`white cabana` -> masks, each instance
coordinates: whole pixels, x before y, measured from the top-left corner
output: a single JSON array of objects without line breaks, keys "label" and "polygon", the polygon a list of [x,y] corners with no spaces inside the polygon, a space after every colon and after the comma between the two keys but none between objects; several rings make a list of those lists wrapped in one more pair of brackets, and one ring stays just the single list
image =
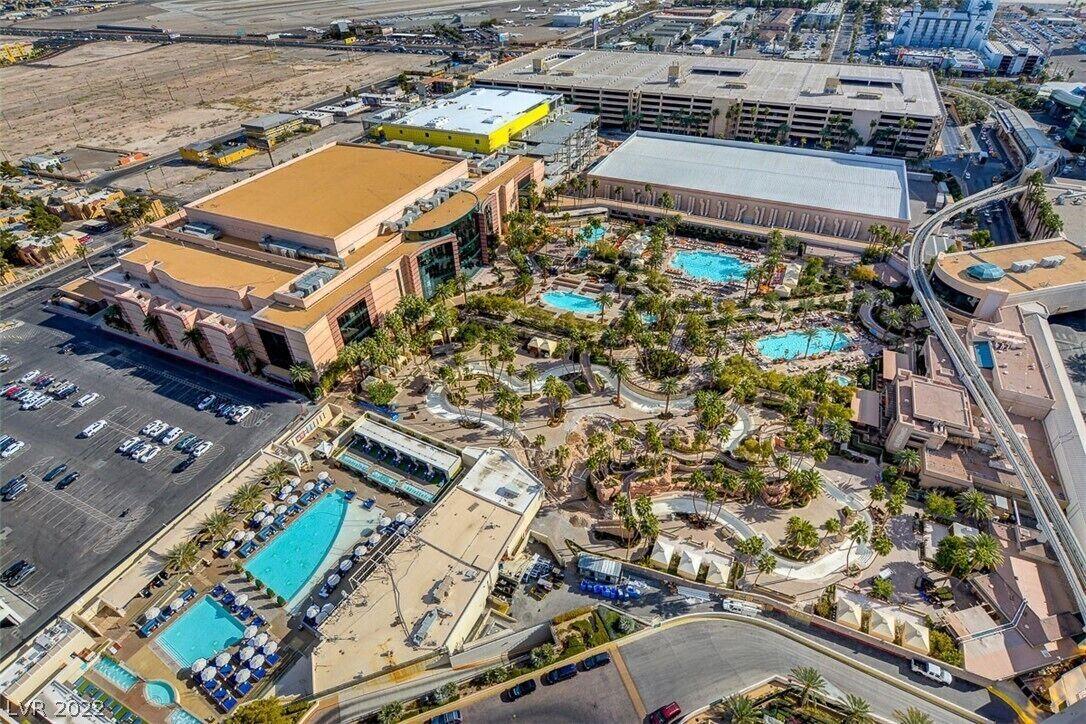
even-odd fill
[{"label": "white cabana", "polygon": [[258,627],[254,625],[250,625],[245,628],[242,638],[249,639],[255,636],[258,632]]},{"label": "white cabana", "polygon": [[381,535],[378,533],[373,533],[369,538],[367,542],[371,546],[376,546],[381,540]]},{"label": "white cabana", "polygon": [[243,606],[248,602],[249,598],[247,594],[241,594],[236,597],[236,604],[239,606]]},{"label": "white cabana", "polygon": [[214,679],[217,673],[217,669],[213,666],[208,666],[201,671],[200,677],[202,681],[210,681]]},{"label": "white cabana", "polygon": [[236,672],[235,677],[235,681],[239,684],[245,683],[252,676],[249,670],[245,668],[241,668]]},{"label": "white cabana", "polygon": [[326,584],[330,587],[334,587],[340,582],[341,578],[338,574],[334,573],[327,577]]},{"label": "white cabana", "polygon": [[406,522],[407,514],[401,511],[401,512],[397,513],[395,517],[395,521],[399,523]]},{"label": "white cabana", "polygon": [[274,516],[271,513],[265,514],[262,520],[262,525],[268,525],[274,521]]},{"label": "white cabana", "polygon": [[248,542],[254,539],[256,534],[254,531],[247,531],[244,535],[243,541]]},{"label": "white cabana", "polygon": [[263,654],[257,653],[249,660],[248,664],[249,668],[253,669],[257,669],[261,667],[265,662],[265,658]]},{"label": "white cabana", "polygon": [[225,667],[229,662],[231,657],[229,653],[225,651],[223,651],[216,656],[214,660],[215,665],[220,668]]},{"label": "white cabana", "polygon": [[198,658],[191,666],[191,670],[193,674],[197,674],[207,667],[208,663],[206,659],[202,658]]},{"label": "white cabana", "polygon": [[653,562],[665,568],[669,567],[672,558],[675,552],[675,546],[673,541],[658,535],[656,540],[650,557]]},{"label": "white cabana", "polygon": [[303,487],[303,492],[307,492],[312,491],[316,484],[312,481],[308,481]]},{"label": "white cabana", "polygon": [[416,516],[410,514],[405,521],[406,526],[413,526],[418,520]]},{"label": "white cabana", "polygon": [[353,565],[353,561],[350,559],[346,559],[341,561],[339,565],[339,570],[343,572],[349,571]]},{"label": "white cabana", "polygon": [[329,473],[325,471],[320,471],[318,474],[318,480],[322,481],[322,482],[330,479]]},{"label": "white cabana", "polygon": [[270,641],[262,647],[262,650],[265,655],[269,655],[275,653],[278,647],[278,642],[274,641]]},{"label": "white cabana", "polygon": [[260,632],[253,640],[255,646],[259,647],[265,645],[270,639],[270,635],[266,632]]},{"label": "white cabana", "polygon": [[677,571],[679,576],[692,580],[696,579],[700,569],[702,560],[702,553],[697,549],[683,546],[680,552],[680,559]]},{"label": "white cabana", "polygon": [[930,653],[930,630],[925,626],[920,623],[909,618],[904,618],[903,623],[902,646],[926,655]]},{"label": "white cabana", "polygon": [[858,603],[850,599],[839,596],[837,602],[837,615],[836,619],[838,623],[858,630],[861,628],[862,616],[862,609]]},{"label": "white cabana", "polygon": [[250,646],[245,646],[240,650],[239,654],[239,658],[243,661],[250,659],[255,653],[254,647]]},{"label": "white cabana", "polygon": [[179,597],[171,602],[169,607],[171,611],[175,612],[181,609],[185,604],[184,600]]},{"label": "white cabana", "polygon": [[380,519],[379,527],[386,527],[392,524],[392,520],[390,517],[385,516]]},{"label": "white cabana", "polygon": [[357,545],[353,550],[353,555],[359,558],[366,554],[366,547],[363,545]]},{"label": "white cabana", "polygon": [[307,608],[305,616],[309,619],[314,619],[319,614],[320,610],[315,604]]},{"label": "white cabana", "polygon": [[869,624],[869,633],[873,636],[891,642],[895,641],[896,627],[896,619],[888,608],[873,608],[870,613]]},{"label": "white cabana", "polygon": [[291,478],[290,477],[289,484],[293,487],[295,487],[301,483],[301,478],[296,476]]},{"label": "white cabana", "polygon": [[240,542],[244,539],[245,535],[244,531],[239,530],[235,531],[231,539],[236,542]]},{"label": "white cabana", "polygon": [[259,522],[263,518],[265,511],[259,510],[254,512],[251,518],[251,522],[255,524]]},{"label": "white cabana", "polygon": [[719,585],[726,584],[730,573],[731,563],[730,559],[720,556],[714,555],[706,556],[706,561],[708,565],[708,570],[706,578],[706,583]]},{"label": "white cabana", "polygon": [[160,608],[154,606],[146,610],[144,615],[146,621],[150,621],[155,619],[159,617],[162,613]]}]

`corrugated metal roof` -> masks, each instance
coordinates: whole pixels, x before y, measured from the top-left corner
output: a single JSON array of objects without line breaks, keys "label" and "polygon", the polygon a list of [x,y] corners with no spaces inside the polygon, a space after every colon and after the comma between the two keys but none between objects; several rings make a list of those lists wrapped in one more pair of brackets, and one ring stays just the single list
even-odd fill
[{"label": "corrugated metal roof", "polygon": [[592,169],[589,175],[719,194],[907,221],[910,217],[906,166],[901,160],[823,151],[639,131]]}]

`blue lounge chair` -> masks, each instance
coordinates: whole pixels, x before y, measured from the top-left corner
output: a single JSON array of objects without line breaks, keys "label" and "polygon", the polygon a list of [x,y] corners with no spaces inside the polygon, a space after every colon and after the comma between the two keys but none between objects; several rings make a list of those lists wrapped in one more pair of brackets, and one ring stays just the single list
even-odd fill
[{"label": "blue lounge chair", "polygon": [[345,491],[344,496],[345,500],[349,501],[353,500],[356,495],[355,491]]},{"label": "blue lounge chair", "polygon": [[250,624],[259,627],[257,628],[261,627],[266,626],[267,622],[262,616],[258,615],[251,620]]},{"label": "blue lounge chair", "polygon": [[239,697],[244,697],[250,692],[252,688],[252,684],[247,681],[240,684],[236,686],[236,692]]},{"label": "blue lounge chair", "polygon": [[197,591],[194,587],[190,587],[181,594],[181,599],[186,602],[190,601],[197,595]]},{"label": "blue lounge chair", "polygon": [[252,608],[247,605],[243,606],[237,614],[237,616],[242,622],[246,622],[253,614]]},{"label": "blue lounge chair", "polygon": [[226,593],[227,589],[221,583],[215,585],[211,592],[211,596],[214,598],[218,598]]},{"label": "blue lounge chair", "polygon": [[234,670],[232,666],[228,663],[219,669],[219,673],[223,678],[230,676]]},{"label": "blue lounge chair", "polygon": [[275,666],[280,660],[280,656],[276,653],[273,653],[266,655],[266,662],[269,667]]},{"label": "blue lounge chair", "polygon": [[256,547],[255,541],[248,541],[240,547],[237,550],[238,555],[243,558],[246,558],[254,552]]},{"label": "blue lounge chair", "polygon": [[266,675],[266,670],[262,667],[255,669],[251,669],[252,678],[257,681],[262,680]]},{"label": "blue lounge chair", "polygon": [[204,691],[210,695],[214,693],[219,687],[218,682],[214,679],[207,681],[201,681],[200,686]]},{"label": "blue lounge chair", "polygon": [[228,712],[235,708],[237,704],[237,700],[232,697],[227,697],[219,702],[219,706],[223,709],[224,712]]},{"label": "blue lounge chair", "polygon": [[273,527],[269,525],[261,529],[257,534],[257,539],[261,541],[265,541],[273,535],[274,531]]},{"label": "blue lounge chair", "polygon": [[363,509],[368,510],[372,509],[375,504],[375,498],[367,498],[362,504]]},{"label": "blue lounge chair", "polygon": [[283,528],[286,520],[286,516],[284,512],[284,514],[280,514],[275,517],[271,525],[278,528]]},{"label": "blue lounge chair", "polygon": [[157,626],[157,618],[146,622],[139,630],[139,635],[144,638],[148,638]]},{"label": "blue lounge chair", "polygon": [[302,508],[297,504],[293,504],[287,509],[286,513],[288,517],[292,517],[296,515],[301,512]]},{"label": "blue lounge chair", "polygon": [[222,701],[230,695],[225,687],[219,687],[212,696],[217,701]]},{"label": "blue lounge chair", "polygon": [[222,599],[222,603],[227,606],[232,606],[237,598],[234,593],[228,590]]}]

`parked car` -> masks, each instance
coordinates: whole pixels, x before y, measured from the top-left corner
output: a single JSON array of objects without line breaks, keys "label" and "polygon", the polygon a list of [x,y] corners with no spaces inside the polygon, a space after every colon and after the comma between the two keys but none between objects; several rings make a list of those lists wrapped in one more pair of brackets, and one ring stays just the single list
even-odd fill
[{"label": "parked car", "polygon": [[429,720],[431,724],[460,724],[462,721],[462,716],[460,710],[454,710],[434,717]]},{"label": "parked car", "polygon": [[16,440],[7,445],[0,453],[0,458],[9,458],[11,457],[23,449],[27,445],[22,441]]},{"label": "parked car", "polygon": [[19,377],[17,381],[22,384],[28,384],[42,373],[39,369],[35,369],[30,371]]},{"label": "parked car", "polygon": [[24,480],[11,487],[7,492],[3,494],[2,499],[9,502],[16,499],[28,489],[29,483]]},{"label": "parked car", "polygon": [[202,411],[206,410],[214,404],[216,400],[216,396],[213,394],[209,394],[199,401],[196,406],[196,410]]},{"label": "parked car", "polygon": [[9,566],[0,576],[0,582],[7,582],[23,568],[30,563],[24,559],[20,559]]},{"label": "parked car", "polygon": [[3,396],[9,399],[12,398],[23,390],[23,388],[16,384],[12,384],[4,389]]},{"label": "parked car", "polygon": [[568,664],[552,670],[543,675],[542,679],[545,684],[553,684],[570,679],[576,676],[578,672],[576,664]]},{"label": "parked car", "polygon": [[84,438],[90,438],[106,427],[107,422],[103,419],[99,419],[89,425],[81,431],[80,436]]},{"label": "parked car", "polygon": [[649,715],[648,720],[649,724],[667,724],[676,720],[681,716],[682,711],[678,703],[674,701],[656,710]]},{"label": "parked car", "polygon": [[925,660],[917,659],[911,659],[911,666],[912,671],[932,680],[949,686],[953,681],[953,677],[948,671],[937,665]]},{"label": "parked car", "polygon": [[56,490],[63,490],[74,482],[80,477],[81,473],[77,471],[73,471],[60,480],[56,486]]},{"label": "parked car", "polygon": [[198,458],[207,452],[214,444],[210,441],[204,441],[192,448],[191,453],[192,457]]},{"label": "parked car", "polygon": [[175,426],[166,431],[160,438],[161,442],[166,445],[170,445],[177,441],[177,439],[181,436],[183,432],[182,428]]},{"label": "parked car", "polygon": [[155,445],[151,445],[146,449],[137,458],[140,463],[147,463],[159,453],[161,448]]},{"label": "parked car", "polygon": [[162,424],[160,420],[156,419],[144,426],[140,431],[141,435],[151,435],[153,430],[157,428],[161,424]]},{"label": "parked car", "polygon": [[23,582],[36,571],[36,566],[32,564],[28,564],[23,567],[7,581],[8,588],[15,588]]},{"label": "parked car", "polygon": [[501,698],[506,701],[511,702],[515,701],[534,692],[538,686],[534,679],[528,679],[502,692]]},{"label": "parked car", "polygon": [[58,399],[66,399],[79,390],[78,386],[74,384],[68,384],[56,392],[55,395]]},{"label": "parked car", "polygon": [[30,407],[31,410],[39,410],[45,407],[47,405],[52,403],[52,399],[48,397],[43,395],[34,402]]},{"label": "parked car", "polygon": [[46,482],[50,482],[66,471],[68,468],[67,464],[61,464],[56,466],[44,475],[42,479]]},{"label": "parked car", "polygon": [[83,395],[75,403],[75,407],[85,407],[90,405],[97,401],[101,396],[99,393],[94,392]]},{"label": "parked car", "polygon": [[182,436],[175,446],[175,450],[184,452],[199,442],[199,438],[195,434],[189,433]]},{"label": "parked car", "polygon": [[128,452],[141,441],[139,437],[130,437],[121,442],[116,451],[123,454]]},{"label": "parked car", "polygon": [[23,473],[10,480],[1,487],[0,488],[0,496],[6,493],[16,485],[27,480],[27,475]]},{"label": "parked car", "polygon": [[242,422],[245,419],[253,412],[253,408],[250,406],[244,405],[235,409],[230,417],[230,421],[235,424]]},{"label": "parked car", "polygon": [[33,386],[40,388],[45,388],[55,382],[55,378],[47,373],[39,375],[34,381]]},{"label": "parked car", "polygon": [[611,663],[611,659],[608,653],[602,652],[584,659],[582,663],[584,670],[588,671]]},{"label": "parked car", "polygon": [[218,409],[217,416],[226,418],[230,418],[233,414],[237,406],[232,404],[225,404]]},{"label": "parked car", "polygon": [[147,449],[153,446],[149,443],[139,441],[125,453],[129,458],[135,459]]}]

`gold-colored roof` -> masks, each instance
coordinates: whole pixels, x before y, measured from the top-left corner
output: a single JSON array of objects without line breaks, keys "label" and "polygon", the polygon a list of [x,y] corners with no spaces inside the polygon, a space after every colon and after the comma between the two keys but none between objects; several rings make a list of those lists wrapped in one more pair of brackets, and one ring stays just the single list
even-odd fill
[{"label": "gold-colored roof", "polygon": [[454,166],[460,161],[398,150],[371,146],[336,144],[309,154],[194,204],[196,209],[278,228],[330,238],[334,238]]},{"label": "gold-colored roof", "polygon": [[443,203],[422,215],[406,229],[411,232],[425,232],[438,229],[461,218],[472,210],[476,204],[476,195],[468,192],[459,192],[448,199]]},{"label": "gold-colored roof", "polygon": [[121,259],[143,265],[153,263],[168,276],[180,282],[198,287],[230,289],[252,288],[252,293],[261,297],[269,297],[273,291],[293,280],[299,272],[215,250],[147,237],[139,237],[143,244],[123,255]]},{"label": "gold-colored roof", "polygon": [[524,171],[532,167],[537,161],[536,159],[524,156],[520,156],[506,168],[488,178],[474,190],[480,195],[486,194],[493,190],[499,186],[509,182]]}]

